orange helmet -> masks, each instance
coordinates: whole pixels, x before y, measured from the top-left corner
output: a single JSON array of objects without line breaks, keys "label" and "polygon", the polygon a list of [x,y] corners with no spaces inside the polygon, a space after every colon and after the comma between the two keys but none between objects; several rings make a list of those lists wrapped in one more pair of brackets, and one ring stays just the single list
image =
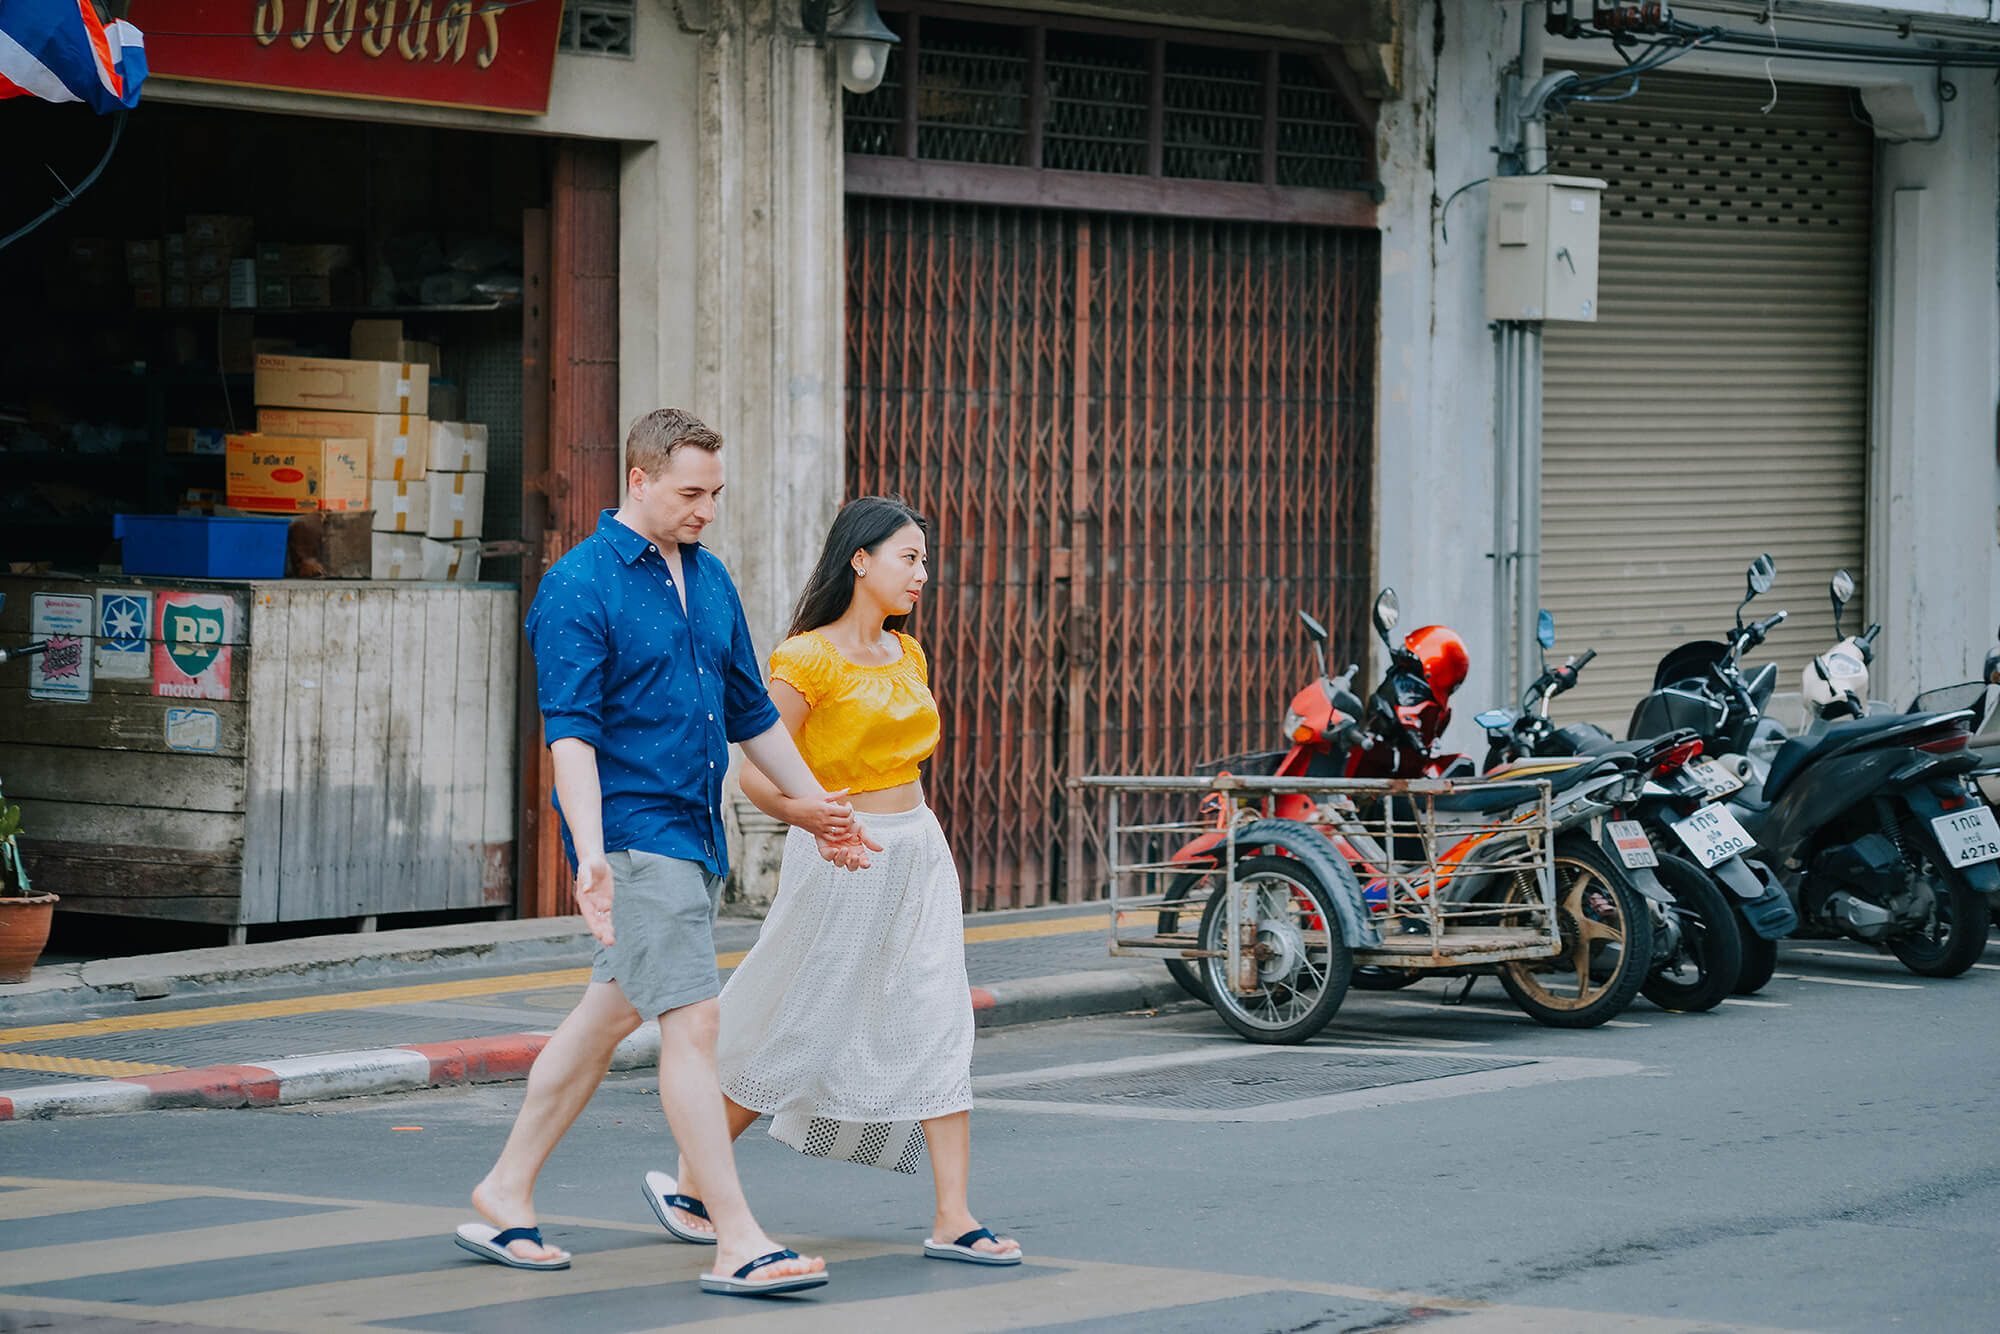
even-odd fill
[{"label": "orange helmet", "polygon": [[1421,627],[1409,634],[1405,641],[1405,648],[1418,659],[1437,698],[1442,701],[1450,697],[1465,680],[1469,672],[1469,654],[1462,639],[1450,628],[1440,625]]}]

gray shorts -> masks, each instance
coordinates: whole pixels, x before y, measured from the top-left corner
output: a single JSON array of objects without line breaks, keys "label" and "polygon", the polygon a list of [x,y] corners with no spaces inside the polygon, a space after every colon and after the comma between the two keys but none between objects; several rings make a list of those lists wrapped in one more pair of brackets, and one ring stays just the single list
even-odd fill
[{"label": "gray shorts", "polygon": [[613,946],[597,945],[591,973],[593,982],[615,982],[633,1006],[648,1022],[669,1011],[715,997],[720,991],[712,927],[724,882],[699,863],[641,851],[616,851],[606,854],[613,876]]}]

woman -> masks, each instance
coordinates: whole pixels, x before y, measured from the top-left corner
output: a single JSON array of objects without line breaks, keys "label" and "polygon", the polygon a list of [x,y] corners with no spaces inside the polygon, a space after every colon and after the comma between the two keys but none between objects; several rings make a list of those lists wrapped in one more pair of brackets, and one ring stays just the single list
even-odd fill
[{"label": "woman", "polygon": [[[831,792],[847,791],[877,850],[864,870],[840,870],[817,854],[815,835],[842,835],[825,804],[791,802],[752,764],[743,769],[743,791],[762,811],[790,825],[777,896],[757,942],[722,991],[718,1058],[731,1134],[739,1135],[763,1113],[773,1114],[772,1136],[804,1153],[914,1172],[928,1145],[937,1208],[924,1255],[995,1266],[1021,1263],[1021,1247],[982,1228],[969,1210],[972,1013],[965,969],[959,879],[940,827],[924,801],[918,767],[936,748],[940,727],[923,649],[902,630],[927,581],[926,521],[900,501],[867,496],[842,508],[794,615],[789,637],[772,656],[770,694],[808,764]],[[711,1244],[715,1236],[682,1160],[680,1180],[649,1172],[646,1194],[662,1224],[681,1240]]]}]

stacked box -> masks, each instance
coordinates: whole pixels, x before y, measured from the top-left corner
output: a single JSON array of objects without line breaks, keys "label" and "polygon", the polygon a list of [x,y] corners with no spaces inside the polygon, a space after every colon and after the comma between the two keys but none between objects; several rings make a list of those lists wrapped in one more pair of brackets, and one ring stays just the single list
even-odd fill
[{"label": "stacked box", "polygon": [[430,513],[429,485],[427,480],[409,481],[377,480],[370,483],[370,507],[374,513],[373,523],[375,531],[421,536],[425,533]]},{"label": "stacked box", "polygon": [[425,538],[421,542],[421,578],[432,581],[468,583],[477,582],[481,555],[481,542],[477,539],[442,541]]},{"label": "stacked box", "polygon": [[423,549],[427,541],[419,534],[375,531],[371,535],[372,547],[370,576],[375,579],[417,579],[423,577]]},{"label": "stacked box", "polygon": [[365,508],[369,500],[366,473],[366,441],[354,439],[232,434],[226,438],[227,498],[233,508],[262,513],[292,513],[315,510],[357,511]]},{"label": "stacked box", "polygon": [[258,432],[275,435],[359,437],[369,442],[368,476],[371,481],[423,481],[426,472],[430,424],[425,416],[402,413],[368,413],[289,408],[259,408]]},{"label": "stacked box", "polygon": [[488,455],[488,430],[484,424],[431,420],[427,454],[428,480],[430,484],[430,514],[427,536],[444,542],[478,537],[483,535],[483,508]]}]

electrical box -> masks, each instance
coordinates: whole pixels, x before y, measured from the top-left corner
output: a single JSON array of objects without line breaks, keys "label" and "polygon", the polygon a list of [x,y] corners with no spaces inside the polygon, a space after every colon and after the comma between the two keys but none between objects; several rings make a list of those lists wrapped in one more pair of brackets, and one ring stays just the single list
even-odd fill
[{"label": "electrical box", "polygon": [[1492,180],[1487,235],[1487,319],[1507,321],[1594,321],[1597,317],[1598,253],[1602,180],[1548,175],[1499,177]]}]

